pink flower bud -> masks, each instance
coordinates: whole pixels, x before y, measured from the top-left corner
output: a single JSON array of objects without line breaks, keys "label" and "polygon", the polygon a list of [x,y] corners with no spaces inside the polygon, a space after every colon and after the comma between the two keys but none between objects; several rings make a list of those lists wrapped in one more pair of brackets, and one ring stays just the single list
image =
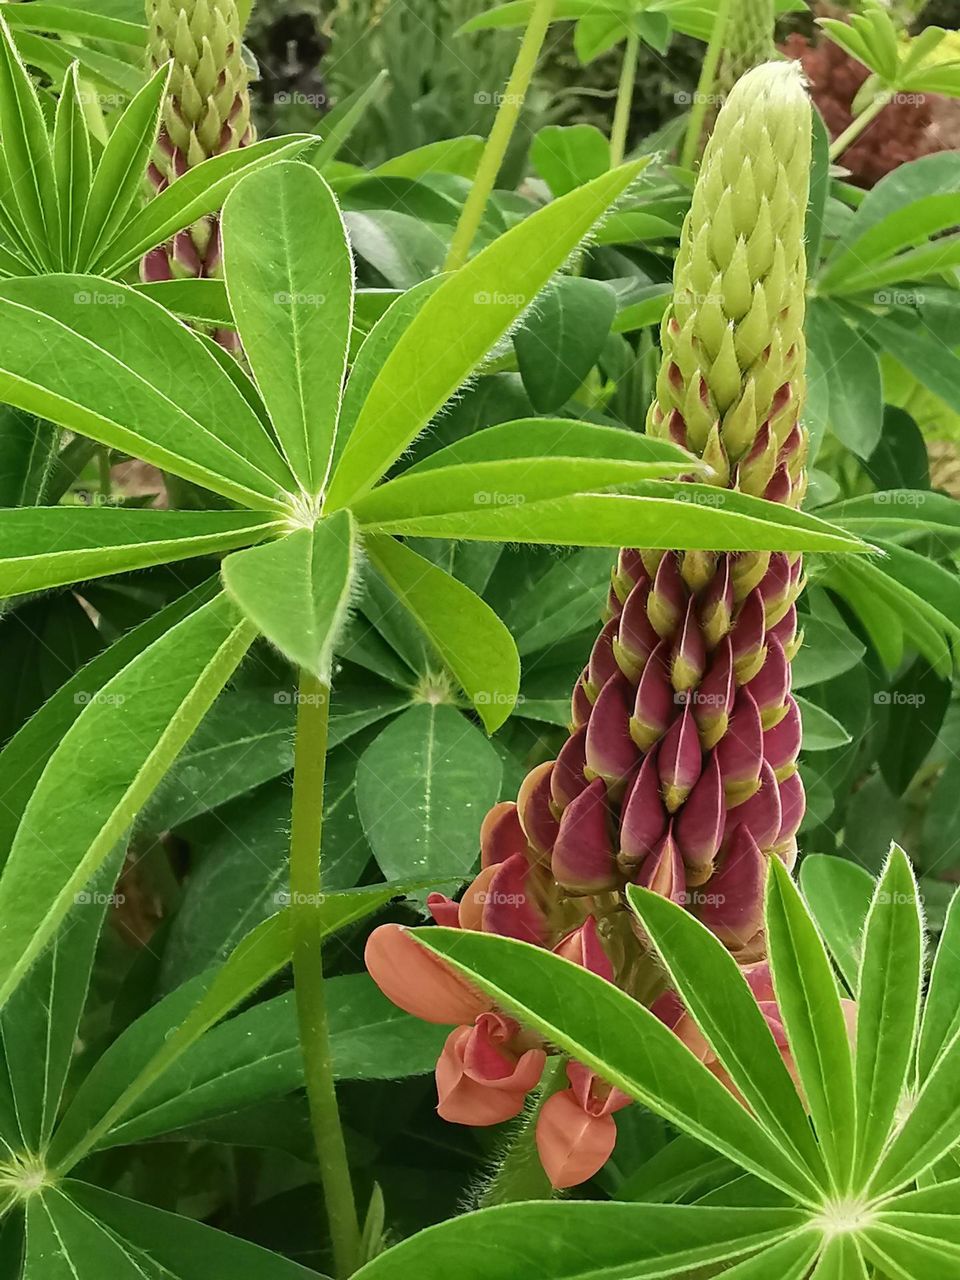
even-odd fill
[{"label": "pink flower bud", "polygon": [[799,772],[796,771],[779,783],[781,810],[781,826],[776,839],[777,847],[788,845],[797,834],[804,818],[806,800],[804,787]]},{"label": "pink flower bud", "polygon": [[648,616],[655,631],[662,639],[671,639],[679,626],[687,608],[687,591],[682,579],[676,554],[668,551],[661,559],[647,602]]},{"label": "pink flower bud", "polygon": [[776,638],[782,646],[788,661],[792,661],[798,647],[795,643],[797,634],[797,614],[796,607],[793,603],[778,623],[767,632],[767,639]]},{"label": "pink flower bud", "polygon": [[586,774],[588,779],[601,778],[614,790],[620,787],[637,763],[637,749],[630,735],[630,719],[633,689],[626,677],[618,670],[606,683],[598,696],[586,729],[585,750]]},{"label": "pink flower bud", "polygon": [[660,782],[655,750],[647,755],[627,791],[621,813],[619,863],[625,874],[630,875],[643,860],[653,853],[666,830],[668,818],[660,793]]},{"label": "pink flower bud", "polygon": [[769,728],[783,718],[787,711],[786,700],[790,690],[791,672],[782,645],[775,637],[768,637],[766,658],[760,670],[745,687],[757,703],[764,729]]},{"label": "pink flower bud", "polygon": [[734,597],[729,556],[724,555],[718,564],[716,573],[700,599],[699,612],[701,626],[707,648],[713,650],[730,630],[734,605]]},{"label": "pink flower bud", "polygon": [[517,804],[520,822],[529,844],[540,858],[546,858],[553,848],[559,825],[551,807],[551,781],[554,762],[548,761],[536,767],[528,773],[519,790]]},{"label": "pink flower bud", "polygon": [[634,703],[634,713],[630,721],[630,734],[640,750],[647,751],[665,732],[676,712],[675,692],[671,683],[668,666],[669,649],[667,641],[663,641],[651,655],[639,680]]},{"label": "pink flower bud", "polygon": [[736,828],[719,868],[709,883],[709,891],[697,905],[696,915],[730,950],[750,952],[763,926],[763,903],[766,860],[747,829],[741,825]]},{"label": "pink flower bud", "polygon": [[688,602],[687,610],[681,630],[674,644],[671,661],[671,681],[676,692],[683,692],[692,688],[699,683],[703,675],[706,663],[706,648],[703,634],[698,621],[695,598],[691,597]]},{"label": "pink flower bud", "polygon": [[729,840],[738,826],[744,826],[762,851],[770,850],[776,842],[781,825],[782,817],[779,786],[770,765],[764,760],[761,769],[759,787],[750,798],[728,811],[724,838]]},{"label": "pink flower bud", "polygon": [[635,680],[643,669],[649,657],[659,642],[659,638],[648,617],[647,604],[649,593],[649,582],[645,577],[633,589],[627,599],[620,617],[618,635],[613,646],[616,659],[624,673]]},{"label": "pink flower bud", "polygon": [[480,831],[481,865],[487,867],[504,861],[515,853],[527,854],[528,844],[520,819],[517,805],[512,802],[504,802],[494,805],[484,818]]},{"label": "pink flower bud", "polygon": [[612,837],[606,787],[602,779],[597,778],[564,810],[553,852],[551,867],[555,878],[570,894],[585,895],[612,889],[620,883]]},{"label": "pink flower bud", "polygon": [[613,641],[619,628],[619,619],[613,618],[604,625],[593,646],[588,664],[585,688],[591,703],[595,702],[600,691],[612,675],[619,671],[613,649]]},{"label": "pink flower bud", "polygon": [[763,601],[758,590],[754,590],[743,603],[731,632],[735,677],[739,685],[747,684],[757,673],[765,660],[765,618]]},{"label": "pink flower bud", "polygon": [[792,496],[794,484],[786,464],[782,464],[777,467],[761,495],[768,501],[784,504],[790,504]]},{"label": "pink flower bud", "polygon": [[710,756],[701,776],[673,823],[674,838],[679,849],[686,869],[686,878],[689,885],[698,887],[711,877],[716,856],[720,848],[727,812],[722,777],[716,750]]},{"label": "pink flower bud", "polygon": [[713,655],[708,668],[699,688],[692,693],[691,702],[704,750],[709,750],[719,742],[727,731],[736,691],[733,663],[732,641],[727,636],[720,644]]},{"label": "pink flower bud", "polygon": [[546,916],[537,898],[537,880],[545,875],[545,869],[531,867],[524,855],[518,854],[497,866],[486,887],[482,918],[482,931],[539,945],[545,945],[548,932]]},{"label": "pink flower bud", "polygon": [[510,1045],[520,1032],[520,1026],[511,1019],[489,1011],[478,1016],[473,1026],[460,1026],[448,1037],[437,1065],[438,1114],[445,1120],[473,1126],[485,1126],[499,1123],[517,1116],[523,1108],[527,1094],[539,1083],[546,1060],[544,1050],[536,1048],[519,1052]]},{"label": "pink flower bud", "polygon": [[554,953],[587,969],[610,982],[614,981],[613,967],[600,939],[596,921],[591,914],[579,928],[566,935],[554,948]]},{"label": "pink flower bud", "polygon": [[[496,863],[483,868],[464,892],[458,907],[457,926],[465,930],[482,931],[484,927],[484,912],[489,896],[489,886],[503,863]],[[446,923],[433,913],[437,924]],[[512,855],[522,857],[526,855]]]},{"label": "pink flower bud", "polygon": [[669,812],[675,813],[688,797],[702,771],[702,755],[699,737],[691,707],[688,703],[681,715],[674,720],[660,744],[657,760],[664,802]]},{"label": "pink flower bud", "polygon": [[575,685],[571,700],[571,720],[573,728],[580,728],[588,722],[592,708],[592,704],[586,689],[586,683],[588,676],[586,667]]},{"label": "pink flower bud", "polygon": [[671,831],[667,830],[656,851],[643,862],[634,878],[635,883],[679,904],[683,903],[686,892],[686,886],[683,861]]},{"label": "pink flower bud", "polygon": [[551,777],[551,791],[552,807],[555,813],[562,813],[563,809],[584,790],[588,782],[584,772],[586,760],[585,749],[588,726],[585,724],[573,732],[562,747],[554,766]]},{"label": "pink flower bud", "polygon": [[763,734],[763,751],[765,759],[770,763],[778,780],[782,782],[795,771],[797,758],[802,744],[802,723],[799,708],[793,696],[787,698],[787,712],[779,722]]},{"label": "pink flower bud", "polygon": [[775,553],[771,556],[769,566],[757,589],[763,601],[766,627],[771,627],[782,617],[792,602],[791,587],[791,566],[785,553]]},{"label": "pink flower bud", "polygon": [[761,767],[764,757],[764,738],[759,711],[751,695],[744,689],[739,689],[728,731],[716,748],[724,784],[728,807],[732,808],[750,798],[759,787]]}]

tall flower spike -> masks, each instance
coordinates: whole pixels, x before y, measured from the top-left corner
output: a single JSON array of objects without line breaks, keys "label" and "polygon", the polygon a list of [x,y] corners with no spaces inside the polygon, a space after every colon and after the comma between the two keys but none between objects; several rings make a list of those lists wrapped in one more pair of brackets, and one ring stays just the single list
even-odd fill
[{"label": "tall flower spike", "polygon": [[[250,75],[243,58],[242,31],[235,0],[146,0],[147,58],[151,71],[172,61],[171,79],[163,108],[161,128],[148,176],[157,193],[204,160],[250,144],[255,138],[248,87]],[[143,278],[150,281],[219,274],[221,252],[218,218],[209,216],[177,235],[170,244],[149,252],[142,265]]]},{"label": "tall flower spike", "polygon": [[[630,881],[683,904],[720,938],[742,965],[763,957],[763,888],[770,857],[792,867],[805,799],[795,771],[802,730],[788,670],[798,646],[796,603],[804,579],[799,556],[766,552],[725,553],[624,548],[612,572],[606,619],[571,698],[571,734],[556,760],[536,765],[520,788],[517,806],[497,805],[482,828],[483,861],[486,868],[459,904],[430,899],[438,920],[527,939],[605,975],[636,999],[651,1000],[663,990],[662,974],[623,899]],[[748,73],[728,95],[705,153],[678,252],[673,303],[661,329],[663,359],[647,433],[681,442],[710,461],[716,484],[798,505],[803,495],[807,437],[800,418],[804,397],[804,215],[807,202],[811,117],[800,75],[790,63],[770,63]],[[593,1173],[616,1137],[611,1112],[621,1101],[584,1068],[571,1065],[570,1088],[547,1100],[537,1134],[541,1155],[556,1186],[572,1185]],[[478,1087],[494,1088],[502,1073],[511,1108],[527,1082],[521,1054],[536,1046],[479,1011],[466,1018],[447,1054],[448,1076],[473,1107]],[[436,973],[421,964],[415,972],[425,996],[455,1009],[475,998],[469,989],[440,987]],[[389,994],[413,1000],[397,977],[380,967]],[[493,1039],[499,1047],[491,1072],[474,1064]],[[488,1104],[492,1115],[508,1108],[506,1099]],[[489,904],[505,901],[502,917]]]}]

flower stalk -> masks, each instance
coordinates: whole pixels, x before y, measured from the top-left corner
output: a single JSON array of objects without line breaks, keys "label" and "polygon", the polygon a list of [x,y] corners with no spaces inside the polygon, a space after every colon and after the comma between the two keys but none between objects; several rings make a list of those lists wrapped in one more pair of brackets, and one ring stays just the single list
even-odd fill
[{"label": "flower stalk", "polygon": [[338,1280],[351,1276],[361,1263],[361,1233],[336,1093],[323,966],[323,927],[319,912],[322,890],[321,854],[324,788],[329,731],[330,685],[304,670],[300,678],[295,748],[290,865],[290,882],[295,994],[307,1096]]},{"label": "flower stalk", "polygon": [[512,72],[498,107],[494,123],[485,145],[477,171],[455,229],[444,266],[444,271],[454,271],[463,266],[468,259],[521,113],[553,15],[556,0],[537,0],[525,30]]},{"label": "flower stalk", "polygon": [[611,168],[615,168],[622,164],[625,157],[633,96],[635,87],[640,40],[638,33],[632,29],[626,39],[622,64],[610,141]]}]

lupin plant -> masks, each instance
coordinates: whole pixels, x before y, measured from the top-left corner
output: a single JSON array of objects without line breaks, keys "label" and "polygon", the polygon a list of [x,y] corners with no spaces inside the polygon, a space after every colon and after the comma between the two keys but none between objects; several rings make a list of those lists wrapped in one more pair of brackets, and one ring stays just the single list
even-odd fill
[{"label": "lupin plant", "polygon": [[[257,136],[251,118],[248,69],[243,57],[242,28],[235,0],[147,0],[147,56],[152,72],[168,64],[171,70],[154,156],[147,175],[157,194],[205,160],[252,144]],[[177,278],[221,276],[221,247],[218,216],[204,217],[144,258],[142,269],[143,280],[154,282]]]},{"label": "lupin plant", "polygon": [[[648,1004],[662,993],[662,975],[623,898],[626,885],[640,885],[689,908],[749,970],[757,993],[768,991],[762,897],[771,858],[793,868],[805,798],[796,763],[801,744],[800,713],[790,690],[790,664],[800,642],[795,603],[802,586],[802,561],[798,554],[681,552],[624,548],[613,571],[607,618],[572,697],[571,732],[557,758],[530,771],[514,803],[499,803],[487,816],[481,832],[482,870],[459,904],[434,894],[429,904],[436,922],[532,942],[575,960]],[[746,75],[728,97],[707,148],[676,262],[674,302],[662,325],[663,358],[646,434],[679,444],[711,466],[714,488],[691,492],[691,500],[723,506],[727,489],[798,507],[805,491],[807,436],[800,419],[804,398],[804,217],[808,193],[811,111],[799,72],[792,64],[768,63]],[[421,1017],[462,1023],[448,1041],[437,1072],[441,1116],[486,1125],[520,1113],[525,1095],[541,1078],[547,1056],[526,1030],[482,1001],[478,1006],[395,926],[383,926],[367,944],[368,968],[388,996]],[[570,1185],[592,1175],[609,1154],[616,1134],[610,1113],[628,1100],[573,1063],[567,1089],[546,1102],[538,1126],[539,1151],[554,1185]],[[666,1020],[675,1017],[668,998],[658,1006]]]}]

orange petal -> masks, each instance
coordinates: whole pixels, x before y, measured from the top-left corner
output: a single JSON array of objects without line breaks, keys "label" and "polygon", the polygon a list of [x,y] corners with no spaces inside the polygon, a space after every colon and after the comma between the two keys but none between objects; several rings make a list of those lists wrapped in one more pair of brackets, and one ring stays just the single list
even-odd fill
[{"label": "orange petal", "polygon": [[536,1139],[540,1159],[552,1185],[557,1189],[575,1186],[587,1180],[601,1169],[613,1151],[617,1137],[616,1125],[612,1115],[588,1116],[580,1106],[570,1090],[552,1096],[546,1101],[537,1120]]},{"label": "orange petal", "polygon": [[478,1015],[491,1009],[492,1005],[487,997],[473,989],[438,957],[417,943],[411,934],[397,923],[379,926],[370,936],[365,947],[365,961],[368,971],[385,995],[400,1008],[418,1018],[433,1023],[451,1025],[473,1022]]}]

